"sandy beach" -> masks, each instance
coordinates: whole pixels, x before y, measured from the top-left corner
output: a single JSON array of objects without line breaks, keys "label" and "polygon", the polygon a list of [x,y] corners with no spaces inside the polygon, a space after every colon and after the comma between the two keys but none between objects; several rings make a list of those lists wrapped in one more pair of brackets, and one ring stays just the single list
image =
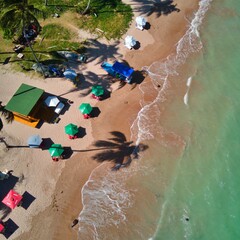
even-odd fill
[{"label": "sandy beach", "polygon": [[[120,41],[108,41],[104,39],[91,40],[91,48],[87,53],[89,57],[89,62],[83,65],[74,65],[75,70],[83,75],[82,82],[77,89],[70,81],[60,78],[48,78],[44,79],[12,71],[9,65],[2,66],[0,70],[0,77],[1,85],[0,92],[2,104],[6,104],[22,82],[45,90],[48,93],[74,101],[60,117],[59,123],[55,124],[44,123],[38,130],[14,121],[11,125],[4,122],[4,126],[0,134],[11,148],[7,151],[4,143],[0,143],[0,171],[5,169],[12,170],[16,182],[14,189],[22,195],[25,191],[32,196],[32,200],[27,209],[20,207],[13,210],[4,220],[11,218],[18,227],[9,239],[16,239],[20,240],[29,239],[77,239],[78,225],[71,229],[72,220],[77,219],[82,208],[81,190],[92,172],[102,162],[92,159],[99,151],[94,143],[100,140],[106,140],[112,137],[111,131],[117,132],[125,136],[126,142],[132,140],[130,128],[141,107],[140,101],[142,96],[138,83],[152,81],[142,70],[143,66],[148,66],[153,62],[166,57],[175,50],[175,45],[184,34],[188,25],[187,16],[192,17],[193,13],[198,7],[198,0],[192,1],[187,3],[182,0],[173,1],[179,11],[174,11],[168,14],[159,16],[155,13],[145,17],[150,25],[150,29],[141,31],[135,28],[134,18],[128,31]],[[119,82],[111,84],[101,77],[105,74],[100,65],[102,59],[108,60],[119,59],[126,61],[137,72],[138,84],[127,84],[118,90]],[[42,137],[50,140],[72,150],[68,159],[57,162],[53,162],[47,150],[28,148],[26,141],[31,134],[38,134]],[[99,102],[90,97],[91,86],[102,81],[104,87],[111,93],[109,98]],[[100,111],[99,116],[84,120],[78,108],[82,102],[88,102]],[[64,126],[71,122],[82,128],[82,135],[79,139],[69,140],[64,132]],[[140,48],[136,50],[129,50],[123,46],[123,40],[126,35],[133,35],[140,43]],[[124,2],[131,4],[134,10],[135,16],[143,15],[141,11],[148,1],[137,1],[125,0]],[[114,165],[113,161],[106,161],[106,167],[110,171]],[[154,96],[145,96],[145,101],[150,101]],[[129,167],[138,163],[133,161]],[[0,239],[6,239],[1,235]]]}]

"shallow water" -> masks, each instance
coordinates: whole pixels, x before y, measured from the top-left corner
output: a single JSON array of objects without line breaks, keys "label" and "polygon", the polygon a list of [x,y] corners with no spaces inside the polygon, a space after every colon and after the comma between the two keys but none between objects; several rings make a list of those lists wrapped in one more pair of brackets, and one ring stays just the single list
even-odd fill
[{"label": "shallow water", "polygon": [[[141,102],[143,107],[132,127],[132,137],[138,143],[142,142],[148,145],[149,149],[142,157],[133,161],[130,168],[124,168],[117,172],[112,172],[103,165],[96,168],[82,190],[84,208],[79,217],[80,222],[79,239],[126,239],[130,240],[143,239],[238,239],[240,234],[238,225],[240,218],[238,201],[240,194],[238,187],[240,179],[237,165],[240,155],[237,148],[240,142],[240,111],[238,107],[238,103],[240,92],[238,82],[239,76],[238,69],[240,50],[236,45],[240,35],[239,27],[240,3],[232,0],[222,0],[218,1],[202,0],[198,11],[192,21],[188,30],[177,46],[176,54],[163,61],[154,63],[150,66],[145,68],[149,73],[153,82],[151,86],[145,83],[141,84],[141,90],[145,92],[150,91],[158,92],[157,98],[151,103]],[[152,88],[158,84],[162,86],[160,90]]]}]

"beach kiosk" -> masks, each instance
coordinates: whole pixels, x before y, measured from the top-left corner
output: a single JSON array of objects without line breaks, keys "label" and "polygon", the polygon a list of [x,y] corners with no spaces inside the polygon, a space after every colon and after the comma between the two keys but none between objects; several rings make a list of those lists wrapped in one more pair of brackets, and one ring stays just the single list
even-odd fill
[{"label": "beach kiosk", "polygon": [[51,122],[54,116],[54,110],[51,109],[44,104],[44,93],[46,93],[42,89],[29,85],[23,83],[14,94],[5,107],[5,109],[12,112],[14,116],[14,120],[15,120],[22,123],[32,127],[37,127],[38,123],[42,120],[49,123]]}]

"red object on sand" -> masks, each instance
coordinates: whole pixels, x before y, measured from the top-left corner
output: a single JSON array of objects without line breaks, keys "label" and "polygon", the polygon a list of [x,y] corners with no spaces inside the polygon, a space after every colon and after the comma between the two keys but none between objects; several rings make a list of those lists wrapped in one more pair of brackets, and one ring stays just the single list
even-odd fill
[{"label": "red object on sand", "polygon": [[4,230],[4,227],[0,222],[0,232],[1,234]]},{"label": "red object on sand", "polygon": [[99,101],[102,99],[101,96],[97,96],[93,94],[92,93],[92,98],[93,98]]},{"label": "red object on sand", "polygon": [[69,139],[73,139],[74,137],[70,135],[68,135]]},{"label": "red object on sand", "polygon": [[86,114],[83,114],[84,119],[86,119],[90,118],[90,115]]},{"label": "red object on sand", "polygon": [[3,203],[12,209],[13,209],[20,204],[21,201],[23,197],[21,197],[23,196],[13,190],[10,190],[8,194],[6,196],[2,201],[2,203]]}]

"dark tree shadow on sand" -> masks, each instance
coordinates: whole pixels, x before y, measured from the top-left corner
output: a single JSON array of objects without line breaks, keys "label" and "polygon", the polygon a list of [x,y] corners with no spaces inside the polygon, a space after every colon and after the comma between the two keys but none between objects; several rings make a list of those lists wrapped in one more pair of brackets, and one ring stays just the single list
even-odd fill
[{"label": "dark tree shadow on sand", "polygon": [[[100,64],[107,59],[111,59],[115,57],[118,58],[122,58],[122,55],[118,53],[118,46],[119,42],[117,41],[113,44],[106,44],[102,43],[95,39],[89,39],[84,43],[87,49],[86,55],[88,59],[86,63],[85,64],[81,64],[81,72],[84,74],[80,74],[78,78],[78,83],[69,90],[60,94],[59,96],[64,96],[72,92],[79,92],[81,89],[81,95],[79,96],[87,96],[91,91],[92,86],[95,85],[101,85],[105,88],[103,89],[107,89],[111,88],[112,83],[106,79],[104,76],[107,74],[99,75],[91,71],[86,71],[86,67],[89,62],[96,61],[96,65]],[[71,62],[71,67],[73,68],[77,68],[79,67],[79,63],[77,62]]]},{"label": "dark tree shadow on sand", "polygon": [[139,0],[138,3],[129,4],[135,9],[133,10],[141,13],[141,14],[149,16],[153,14],[154,13],[156,13],[156,16],[159,17],[162,15],[167,15],[173,12],[178,12],[181,10],[177,8],[177,4],[174,4],[174,0]]},{"label": "dark tree shadow on sand", "polygon": [[113,136],[107,140],[99,140],[94,143],[94,146],[98,148],[98,150],[104,149],[103,150],[103,151],[94,155],[92,158],[98,162],[111,161],[114,163],[112,170],[118,170],[122,167],[127,167],[131,164],[132,160],[137,158],[140,151],[145,151],[148,147],[149,146],[143,144],[139,145],[138,146],[134,145],[132,141],[128,141],[123,133],[116,131],[114,131],[109,133]]}]

